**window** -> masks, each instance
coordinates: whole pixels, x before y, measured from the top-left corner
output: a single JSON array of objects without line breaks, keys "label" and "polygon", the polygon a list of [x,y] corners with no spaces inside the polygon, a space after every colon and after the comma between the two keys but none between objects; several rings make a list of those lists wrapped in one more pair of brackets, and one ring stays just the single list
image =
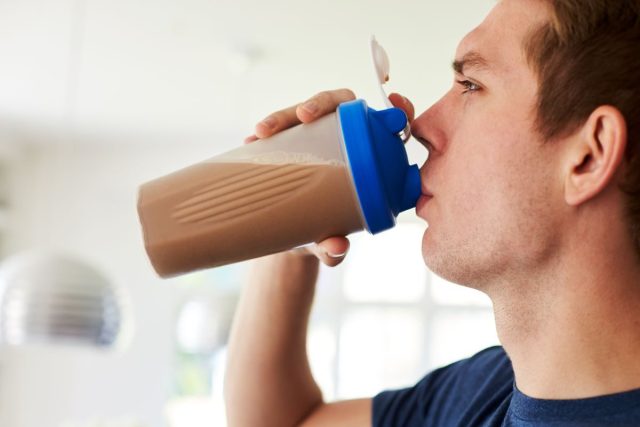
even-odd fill
[{"label": "window", "polygon": [[[312,369],[327,401],[372,396],[385,389],[411,386],[430,370],[471,355],[497,342],[490,300],[480,292],[449,283],[428,271],[422,259],[421,244],[425,224],[414,222],[401,222],[393,229],[375,236],[361,233],[351,236],[351,250],[345,262],[337,268],[322,268],[309,329],[308,350]],[[182,372],[183,388],[176,393],[178,398],[169,407],[173,427],[194,426],[194,413],[201,413],[200,419],[215,419],[218,426],[223,418],[222,384],[225,349],[209,354],[206,363],[198,357],[180,355],[177,361],[178,372]],[[244,277],[247,263],[187,276],[183,279],[187,288],[202,290],[208,288],[214,292],[239,290],[238,279]],[[208,397],[183,395],[187,384],[199,395],[204,384],[208,384]],[[193,378],[195,367],[204,378],[199,381]]]},{"label": "window", "polygon": [[310,327],[309,352],[313,371],[327,399],[344,399],[373,396],[382,390],[410,386],[417,382],[425,373],[435,368],[471,355],[484,348],[498,343],[490,300],[482,293],[450,283],[432,273],[425,267],[421,252],[421,243],[425,225],[420,222],[401,222],[393,229],[375,236],[360,233],[351,237],[351,250],[343,266],[333,270],[324,269],[321,274],[316,303]]}]

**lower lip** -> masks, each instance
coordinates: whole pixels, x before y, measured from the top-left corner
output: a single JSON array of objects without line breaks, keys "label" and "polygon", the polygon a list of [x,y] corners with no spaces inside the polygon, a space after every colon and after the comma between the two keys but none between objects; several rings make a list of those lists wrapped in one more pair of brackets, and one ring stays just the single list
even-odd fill
[{"label": "lower lip", "polygon": [[419,213],[423,209],[427,202],[433,198],[433,196],[426,195],[422,194],[419,198],[416,205],[416,212]]}]

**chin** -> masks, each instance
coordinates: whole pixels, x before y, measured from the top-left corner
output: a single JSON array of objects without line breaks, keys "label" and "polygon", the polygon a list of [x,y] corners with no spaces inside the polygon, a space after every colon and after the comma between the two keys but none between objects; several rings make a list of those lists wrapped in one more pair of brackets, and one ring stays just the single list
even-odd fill
[{"label": "chin", "polygon": [[426,266],[430,269],[432,269],[430,262],[431,258],[430,256],[432,252],[430,245],[429,227],[428,226],[423,235],[422,240],[421,248],[422,256]]},{"label": "chin", "polygon": [[434,241],[432,234],[428,227],[423,236],[422,243],[422,254],[423,260],[428,269],[439,276],[449,280],[444,273],[448,270],[446,263],[447,256],[443,254],[442,248],[438,248]]},{"label": "chin", "polygon": [[422,244],[422,254],[424,262],[428,269],[440,277],[450,282],[474,288],[477,288],[480,272],[478,268],[474,268],[470,260],[473,258],[471,253],[465,253],[459,245],[455,245],[451,239],[438,242],[434,237],[427,229],[423,237]]}]

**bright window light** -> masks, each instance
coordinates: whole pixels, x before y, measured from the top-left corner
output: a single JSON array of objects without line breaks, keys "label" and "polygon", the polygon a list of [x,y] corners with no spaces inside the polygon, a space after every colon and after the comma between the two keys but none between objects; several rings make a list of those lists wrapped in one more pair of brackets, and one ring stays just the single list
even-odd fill
[{"label": "bright window light", "polygon": [[348,311],[343,318],[339,342],[340,348],[338,370],[339,370],[338,397],[342,399],[362,397],[370,397],[387,388],[399,387],[414,383],[416,379],[416,373],[421,367],[423,340],[422,313],[419,309],[399,308],[355,308]]},{"label": "bright window light", "polygon": [[361,233],[352,237],[352,245],[345,263],[344,288],[345,300],[352,302],[414,302],[421,299],[425,292],[426,280],[428,272],[421,255],[421,247],[422,237],[425,227],[416,223],[399,223],[395,228],[374,236],[365,233]]},{"label": "bright window light", "polygon": [[498,344],[498,338],[496,333],[493,312],[489,309],[466,309],[461,308],[454,310],[439,309],[432,321],[432,338],[429,342],[428,351],[430,369],[446,365],[455,361],[471,356],[485,348]]},{"label": "bright window light", "polygon": [[323,392],[323,397],[328,400],[332,400],[335,396],[335,391],[334,370],[336,354],[336,335],[330,326],[323,324],[316,324],[311,326],[308,334],[307,349],[310,365],[314,378]]}]

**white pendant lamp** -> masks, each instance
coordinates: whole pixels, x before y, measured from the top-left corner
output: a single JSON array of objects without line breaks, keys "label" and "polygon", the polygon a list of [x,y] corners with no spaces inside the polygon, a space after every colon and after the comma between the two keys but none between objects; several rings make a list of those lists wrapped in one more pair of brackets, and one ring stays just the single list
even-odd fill
[{"label": "white pendant lamp", "polygon": [[41,343],[52,343],[77,344],[95,347],[109,347],[115,344],[123,327],[123,297],[105,277],[86,263],[69,257],[54,254],[30,253],[12,256],[0,264],[0,339],[3,344],[14,345]]}]

